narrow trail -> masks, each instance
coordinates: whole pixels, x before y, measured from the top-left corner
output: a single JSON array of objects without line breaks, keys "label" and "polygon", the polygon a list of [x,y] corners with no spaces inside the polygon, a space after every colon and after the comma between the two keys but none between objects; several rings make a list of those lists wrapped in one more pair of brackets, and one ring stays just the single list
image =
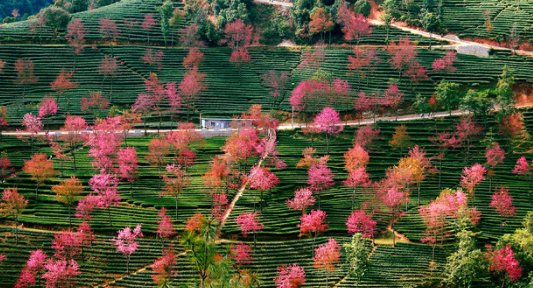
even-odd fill
[{"label": "narrow trail", "polygon": [[[236,194],[228,207],[224,212],[217,229],[216,238],[221,234],[222,230],[225,225],[235,206],[237,202],[244,193],[250,181],[250,177],[247,177],[246,181],[242,185]],[[269,155],[268,153],[267,153],[261,157],[255,166],[260,168],[263,162]],[[269,130],[268,135],[269,139],[267,139],[267,142],[273,138],[274,140],[272,141],[275,141],[275,132],[271,132]],[[270,134],[274,133],[274,135]]]}]

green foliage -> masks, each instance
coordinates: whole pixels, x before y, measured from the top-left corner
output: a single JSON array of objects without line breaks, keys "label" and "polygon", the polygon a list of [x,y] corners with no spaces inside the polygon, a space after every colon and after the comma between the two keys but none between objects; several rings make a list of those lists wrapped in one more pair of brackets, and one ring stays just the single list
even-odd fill
[{"label": "green foliage", "polygon": [[56,6],[64,9],[70,13],[75,13],[84,11],[88,10],[89,5],[89,1],[87,0],[55,0],[54,5]]},{"label": "green foliage", "polygon": [[371,6],[368,0],[358,0],[354,5],[353,9],[356,14],[362,14],[366,17],[370,14],[371,10]]},{"label": "green foliage", "polygon": [[263,30],[261,39],[264,44],[268,44],[273,45],[280,43],[283,39],[289,39],[294,33],[289,22],[288,22],[286,17],[281,14],[282,13],[275,11],[272,18],[266,22],[266,26]]},{"label": "green foliage", "polygon": [[460,102],[461,98],[459,92],[460,85],[456,83],[445,81],[447,80],[443,80],[439,82],[435,90],[437,103],[439,106],[448,111],[450,111],[456,108]]},{"label": "green foliage", "polygon": [[365,241],[361,233],[357,233],[353,235],[350,243],[344,243],[343,245],[346,255],[346,264],[348,268],[349,275],[356,279],[356,283],[360,281],[363,277],[368,269],[370,249],[366,244],[365,246]]},{"label": "green foliage", "polygon": [[61,30],[65,30],[69,22],[71,17],[69,13],[65,9],[57,7],[51,6],[40,11],[38,17],[43,20],[44,25],[52,28],[56,34]]},{"label": "green foliage", "polygon": [[217,21],[219,27],[223,28],[226,23],[230,23],[238,19],[242,20],[244,22],[249,22],[248,4],[240,0],[215,0],[213,4],[213,8]]},{"label": "green foliage", "polygon": [[173,16],[174,9],[173,4],[171,0],[165,0],[162,5],[158,10],[160,15],[160,21],[161,29],[164,39],[164,40],[166,44],[170,31],[170,21]]},{"label": "green foliage", "polygon": [[474,238],[475,234],[473,232],[466,230],[462,230],[456,234],[459,241],[457,250],[447,258],[447,262],[445,266],[445,270],[443,275],[447,276],[444,281],[447,287],[472,287],[474,281],[480,278],[486,270],[486,260],[481,250],[476,248],[475,240]]},{"label": "green foliage", "polygon": [[469,111],[473,113],[477,116],[486,116],[490,112],[493,107],[493,103],[491,98],[491,91],[487,89],[478,91],[473,89],[469,89],[466,94],[462,99],[460,104],[460,108],[464,110]]},{"label": "green foliage", "polygon": [[439,31],[441,23],[440,22],[440,18],[434,13],[424,9],[421,13],[421,24],[424,29],[432,32]]},{"label": "green foliage", "polygon": [[514,106],[513,91],[513,86],[515,82],[514,74],[512,69],[511,69],[506,65],[504,65],[502,72],[497,82],[495,92],[497,96],[496,101],[501,107],[499,114],[504,115],[510,114],[513,110]]},{"label": "green foliage", "polygon": [[310,20],[310,14],[313,9],[314,9],[316,2],[317,1],[311,0],[296,0],[293,7],[291,11],[293,16],[293,19],[296,25],[297,29],[302,29],[304,25],[308,24]]}]

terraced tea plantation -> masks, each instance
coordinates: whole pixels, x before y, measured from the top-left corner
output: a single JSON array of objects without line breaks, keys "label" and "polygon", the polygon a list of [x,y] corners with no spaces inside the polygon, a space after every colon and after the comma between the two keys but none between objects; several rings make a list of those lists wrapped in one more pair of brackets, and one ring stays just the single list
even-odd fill
[{"label": "terraced tea plantation", "polygon": [[[533,284],[533,206],[532,202],[533,128],[533,60],[528,53],[494,46],[487,58],[456,53],[457,43],[414,34],[369,20],[386,19],[388,1],[287,2],[122,0],[115,3],[62,0],[21,22],[16,12],[0,28],[0,248],[0,287],[13,287],[529,287]],[[405,15],[428,7],[444,9],[437,21],[462,37],[491,39],[520,24],[520,38],[529,40],[531,3],[504,1],[414,2],[398,4],[398,14]],[[481,30],[483,10],[490,16],[492,30],[486,33]]]}]

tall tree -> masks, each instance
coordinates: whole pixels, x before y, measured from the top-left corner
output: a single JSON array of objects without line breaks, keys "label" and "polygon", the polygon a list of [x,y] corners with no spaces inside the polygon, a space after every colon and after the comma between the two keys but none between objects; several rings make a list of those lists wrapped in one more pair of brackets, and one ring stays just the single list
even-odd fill
[{"label": "tall tree", "polygon": [[287,200],[287,205],[290,209],[300,211],[302,211],[302,216],[306,214],[305,213],[308,206],[309,207],[313,206],[315,202],[315,198],[312,196],[312,192],[313,191],[308,188],[299,188],[301,189],[297,189],[294,193],[294,198],[292,199]]},{"label": "tall tree", "polygon": [[519,261],[516,259],[514,251],[512,249],[511,245],[507,244],[503,248],[492,251],[488,251],[487,256],[490,265],[489,270],[499,278],[505,288],[507,282],[517,282],[522,275],[523,269],[520,265]]},{"label": "tall tree", "polygon": [[44,184],[44,182],[48,180],[54,176],[55,172],[53,164],[53,160],[49,159],[46,154],[42,153],[35,153],[30,160],[25,160],[24,162],[23,171],[31,176],[32,180],[36,181],[37,185],[35,191],[35,197],[37,201],[37,195],[39,187]]},{"label": "tall tree", "polygon": [[163,180],[165,184],[164,190],[160,192],[160,196],[170,196],[174,197],[175,203],[175,218],[178,222],[178,205],[179,197],[183,191],[185,187],[189,185],[191,181],[187,175],[185,170],[178,166],[172,165],[167,165],[166,170],[170,175],[163,175]]},{"label": "tall tree", "polygon": [[317,235],[327,230],[329,226],[325,222],[327,215],[325,211],[319,210],[312,210],[310,213],[302,215],[300,218],[301,223],[297,225],[300,229],[300,233],[299,236],[306,235],[313,236],[314,239],[316,239]]},{"label": "tall tree", "polygon": [[148,45],[150,45],[150,33],[152,29],[157,23],[158,22],[154,19],[153,14],[145,14],[144,17],[144,19],[140,26],[140,28],[146,32],[147,42]]},{"label": "tall tree", "polygon": [[[310,15],[309,30],[312,34],[320,34],[321,41],[324,41],[324,36],[326,32],[331,32],[335,24],[332,20],[331,14],[327,12],[324,7],[314,8]],[[329,42],[331,42],[331,33],[330,38]]]},{"label": "tall tree", "polygon": [[320,192],[328,189],[334,185],[333,174],[330,168],[325,165],[319,164],[311,166],[308,170],[308,177],[307,184],[310,185],[310,189],[318,193],[319,210],[320,208]]},{"label": "tall tree", "polygon": [[417,54],[416,47],[412,43],[409,38],[401,38],[396,44],[393,40],[387,48],[387,52],[391,55],[389,62],[393,68],[399,71],[398,78],[401,74],[409,69],[415,61]]},{"label": "tall tree", "polygon": [[330,286],[329,285],[329,273],[335,271],[335,264],[340,263],[340,252],[341,248],[335,239],[329,238],[327,242],[314,249],[313,266],[315,269],[324,270],[326,277],[326,285]]},{"label": "tall tree", "polygon": [[22,101],[22,105],[24,105],[24,101],[26,92],[27,85],[36,84],[39,78],[35,76],[34,71],[34,64],[32,60],[28,58],[18,58],[15,63],[15,69],[17,76],[13,83],[23,86]]},{"label": "tall tree", "polygon": [[492,201],[490,202],[489,206],[495,209],[501,217],[503,217],[502,225],[504,225],[507,219],[514,216],[516,212],[516,208],[513,205],[512,200],[512,196],[508,193],[508,189],[507,189],[502,186],[499,190],[498,188],[491,197]]},{"label": "tall tree", "polygon": [[15,219],[15,230],[16,244],[18,244],[18,227],[19,217],[27,206],[28,202],[23,196],[24,195],[19,194],[17,188],[7,188],[3,190],[2,198],[0,204],[0,214],[4,216],[4,217],[8,217],[13,216]]},{"label": "tall tree", "polygon": [[355,233],[352,238],[350,243],[344,243],[343,245],[346,255],[346,263],[348,267],[348,271],[350,276],[356,280],[356,286],[363,277],[368,269],[368,261],[370,253],[371,252],[369,248],[366,244],[361,233]]},{"label": "tall tree", "polygon": [[299,288],[305,284],[305,273],[304,268],[296,264],[290,265],[284,265],[277,268],[278,272],[276,277],[274,280],[277,288]]},{"label": "tall tree", "polygon": [[235,221],[240,227],[242,233],[245,238],[246,238],[249,232],[251,231],[253,235],[254,240],[254,244],[255,246],[256,238],[256,232],[264,229],[264,225],[257,219],[260,214],[256,212],[251,213],[247,212],[245,212],[239,215],[235,220]]},{"label": "tall tree", "polygon": [[270,89],[269,93],[272,99],[271,109],[277,108],[279,109],[281,104],[284,100],[287,83],[289,79],[289,74],[285,71],[278,72],[274,70],[269,70],[261,76],[264,85]]},{"label": "tall tree", "polygon": [[445,276],[444,284],[456,287],[472,287],[473,282],[481,277],[483,273],[485,260],[483,253],[478,249],[476,249],[475,241],[473,232],[467,230],[463,230],[457,233],[457,237],[459,240],[456,251],[447,257],[447,262],[444,268]]},{"label": "tall tree", "polygon": [[461,185],[475,200],[475,188],[479,183],[485,179],[486,170],[481,164],[477,163],[469,167],[464,167],[462,176],[461,177]]},{"label": "tall tree", "polygon": [[327,152],[325,153],[329,153],[329,136],[339,134],[343,129],[342,123],[338,112],[334,109],[330,107],[326,107],[314,118],[313,125],[317,126],[319,130],[326,133]]},{"label": "tall tree", "polygon": [[68,72],[64,69],[61,69],[61,70],[55,80],[51,83],[50,82],[50,87],[55,91],[61,96],[64,96],[67,103],[67,109],[71,108],[70,107],[70,98],[65,95],[64,95],[67,90],[73,89],[79,87],[79,84],[70,80],[74,73],[75,72]]},{"label": "tall tree", "polygon": [[139,245],[136,238],[142,238],[143,236],[141,229],[141,225],[139,224],[133,229],[127,227],[123,229],[118,231],[117,237],[112,239],[116,247],[116,251],[122,253],[126,257],[127,261],[126,266],[127,270],[127,274],[129,274],[129,267],[131,255],[135,253],[138,249]]},{"label": "tall tree", "polygon": [[173,250],[173,248],[164,249],[163,256],[155,260],[150,266],[153,272],[152,279],[155,284],[159,287],[163,288],[167,288],[171,287],[172,277],[175,277],[177,274],[177,256]]},{"label": "tall tree", "polygon": [[75,176],[71,176],[71,178],[63,180],[60,184],[52,186],[52,191],[56,192],[56,199],[60,202],[66,204],[68,208],[69,220],[69,226],[72,226],[71,219],[71,210],[72,206],[76,200],[76,199],[83,191],[83,186],[81,182]]},{"label": "tall tree", "polygon": [[67,28],[67,33],[65,34],[65,38],[69,44],[74,50],[75,56],[74,66],[73,70],[76,71],[77,59],[77,55],[81,54],[81,53],[85,47],[85,27],[81,19],[76,18],[72,20],[69,24]]}]

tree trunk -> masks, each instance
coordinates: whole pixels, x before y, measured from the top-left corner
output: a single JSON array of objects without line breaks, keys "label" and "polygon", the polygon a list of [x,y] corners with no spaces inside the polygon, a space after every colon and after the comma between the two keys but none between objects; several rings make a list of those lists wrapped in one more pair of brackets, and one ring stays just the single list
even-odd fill
[{"label": "tree trunk", "polygon": [[175,212],[176,224],[178,220],[178,200],[179,196],[176,196],[175,199]]},{"label": "tree trunk", "polygon": [[72,228],[71,213],[71,204],[68,205],[69,222],[69,228]]}]

